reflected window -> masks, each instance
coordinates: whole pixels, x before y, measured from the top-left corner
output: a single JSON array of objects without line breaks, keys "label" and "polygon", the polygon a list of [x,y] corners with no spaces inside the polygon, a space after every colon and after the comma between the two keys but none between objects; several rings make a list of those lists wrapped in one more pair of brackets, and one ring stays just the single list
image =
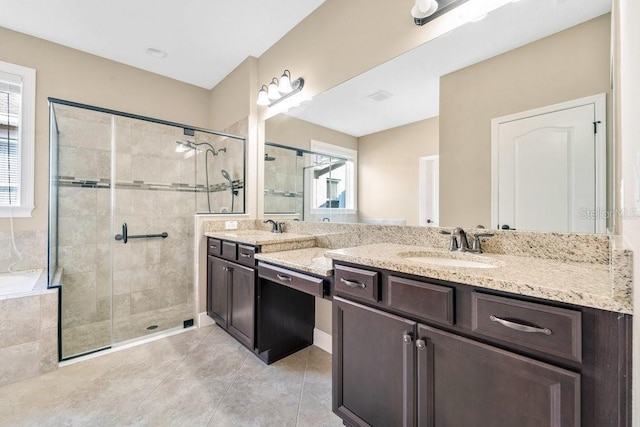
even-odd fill
[{"label": "reflected window", "polygon": [[316,210],[333,209],[356,210],[356,204],[356,171],[357,151],[342,147],[316,141],[312,141],[311,147],[314,152],[323,154],[315,154],[309,167],[312,171],[311,179],[311,204]]}]

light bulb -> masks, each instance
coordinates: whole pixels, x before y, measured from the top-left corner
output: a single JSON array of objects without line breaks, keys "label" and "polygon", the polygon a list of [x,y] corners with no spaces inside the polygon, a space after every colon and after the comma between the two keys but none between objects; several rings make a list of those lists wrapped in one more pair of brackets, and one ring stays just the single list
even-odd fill
[{"label": "light bulb", "polygon": [[411,15],[415,18],[422,19],[427,17],[435,13],[438,8],[438,2],[435,0],[417,0],[411,11]]},{"label": "light bulb", "polygon": [[292,90],[291,82],[290,77],[290,72],[287,70],[285,70],[279,81],[278,90],[280,93],[285,94],[290,93]]},{"label": "light bulb", "polygon": [[270,100],[276,100],[280,98],[281,96],[278,90],[278,82],[276,78],[274,77],[268,87],[267,95]]},{"label": "light bulb", "polygon": [[260,90],[258,95],[257,104],[263,106],[265,106],[269,104],[269,98],[267,94],[267,86],[263,85]]}]

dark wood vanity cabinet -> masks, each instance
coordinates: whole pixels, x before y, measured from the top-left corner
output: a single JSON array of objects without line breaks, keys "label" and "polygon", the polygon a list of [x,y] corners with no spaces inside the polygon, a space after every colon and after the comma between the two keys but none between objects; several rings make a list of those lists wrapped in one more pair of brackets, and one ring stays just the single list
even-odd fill
[{"label": "dark wood vanity cabinet", "polygon": [[[630,356],[629,350],[630,316],[610,312],[488,292],[483,289],[380,270],[370,269],[377,274],[380,300],[372,303],[348,290],[342,293],[337,285],[333,305],[333,409],[347,425],[398,426],[629,426]],[[345,270],[336,265],[336,281],[340,275],[352,283],[371,285],[357,278],[371,278],[354,265]],[[346,278],[340,271],[351,273]]]},{"label": "dark wood vanity cabinet", "polygon": [[[237,255],[243,253],[242,245],[239,249],[234,242],[221,242],[216,239],[208,239],[207,274],[207,314],[216,321],[218,325],[227,331],[248,348],[253,349],[255,344],[255,312],[256,290],[256,270],[236,262],[232,262],[227,260],[237,260]],[[244,251],[251,254],[251,260],[255,251],[253,248]]]}]

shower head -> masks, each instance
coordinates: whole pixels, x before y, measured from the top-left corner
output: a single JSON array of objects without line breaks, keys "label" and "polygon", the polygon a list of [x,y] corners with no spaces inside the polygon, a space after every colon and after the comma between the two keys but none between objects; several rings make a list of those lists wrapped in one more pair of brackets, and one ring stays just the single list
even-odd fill
[{"label": "shower head", "polygon": [[221,170],[222,177],[223,176],[226,180],[227,179],[231,184],[233,181],[229,174],[226,170]]},{"label": "shower head", "polygon": [[275,161],[276,159],[276,158],[265,153],[264,157],[264,161]]}]

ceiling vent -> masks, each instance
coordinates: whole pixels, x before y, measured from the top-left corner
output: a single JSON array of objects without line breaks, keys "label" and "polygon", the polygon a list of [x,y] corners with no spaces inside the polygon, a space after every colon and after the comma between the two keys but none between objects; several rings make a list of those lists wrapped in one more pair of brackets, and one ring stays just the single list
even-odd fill
[{"label": "ceiling vent", "polygon": [[385,90],[381,90],[379,91],[371,94],[367,96],[369,98],[373,100],[378,102],[387,100],[388,99],[393,96],[391,93]]}]

